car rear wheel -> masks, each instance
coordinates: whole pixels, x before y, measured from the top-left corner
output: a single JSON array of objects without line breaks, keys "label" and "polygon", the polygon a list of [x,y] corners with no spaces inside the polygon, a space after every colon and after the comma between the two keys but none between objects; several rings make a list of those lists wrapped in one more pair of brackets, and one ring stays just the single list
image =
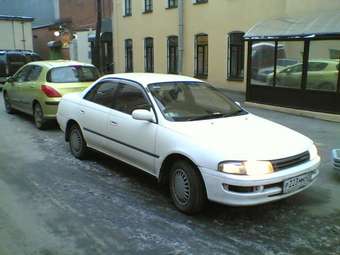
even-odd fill
[{"label": "car rear wheel", "polygon": [[80,127],[76,124],[75,124],[71,127],[70,132],[69,140],[70,150],[71,152],[74,156],[75,157],[79,159],[84,159],[86,156],[88,149],[86,145],[86,142],[82,134]]},{"label": "car rear wheel", "polygon": [[44,114],[41,105],[38,103],[37,102],[34,106],[33,114],[35,126],[39,129],[42,130],[46,129],[47,125],[47,121],[44,117]]},{"label": "car rear wheel", "polygon": [[205,188],[203,181],[197,169],[190,163],[184,160],[179,160],[174,163],[171,168],[170,173],[170,179],[169,183],[171,196],[176,207],[181,211],[187,214],[194,214],[202,211],[206,203],[207,199]]},{"label": "car rear wheel", "polygon": [[14,111],[11,105],[10,100],[7,93],[4,94],[4,99],[5,109],[8,114],[13,114],[14,112]]}]

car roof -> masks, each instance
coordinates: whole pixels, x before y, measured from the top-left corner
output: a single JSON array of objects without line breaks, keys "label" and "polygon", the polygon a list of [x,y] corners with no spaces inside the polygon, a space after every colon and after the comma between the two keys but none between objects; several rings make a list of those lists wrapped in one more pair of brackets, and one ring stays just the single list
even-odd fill
[{"label": "car roof", "polygon": [[146,85],[154,83],[171,82],[201,82],[203,81],[190,77],[186,76],[169,74],[151,73],[121,73],[117,74],[113,74],[102,77],[102,79],[111,78],[115,78],[129,80],[137,82],[143,85],[144,86],[148,86]]},{"label": "car roof", "polygon": [[90,64],[84,63],[76,61],[68,60],[50,60],[48,61],[36,61],[28,63],[31,65],[33,64],[43,66],[49,68],[63,67],[70,66],[78,65],[85,66],[90,66],[92,67],[94,65]]}]

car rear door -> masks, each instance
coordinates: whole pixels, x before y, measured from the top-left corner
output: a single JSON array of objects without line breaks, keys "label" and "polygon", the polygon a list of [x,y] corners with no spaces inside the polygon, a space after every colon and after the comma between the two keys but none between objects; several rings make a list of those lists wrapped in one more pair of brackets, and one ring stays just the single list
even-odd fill
[{"label": "car rear door", "polygon": [[154,173],[154,167],[155,159],[159,157],[155,152],[155,139],[158,125],[152,122],[136,120],[132,118],[132,112],[137,109],[144,109],[152,111],[151,104],[143,88],[139,85],[133,82],[121,81],[115,97],[113,109],[109,111],[107,136],[109,137],[108,144],[110,151],[114,152],[119,158],[152,174]]},{"label": "car rear door", "polygon": [[87,93],[82,101],[81,106],[79,110],[80,118],[80,123],[83,130],[84,137],[88,145],[103,152],[108,152],[107,142],[108,140],[107,136],[107,132],[108,112],[110,112],[113,102],[114,95],[118,87],[118,83],[106,80],[99,83],[95,86]]}]

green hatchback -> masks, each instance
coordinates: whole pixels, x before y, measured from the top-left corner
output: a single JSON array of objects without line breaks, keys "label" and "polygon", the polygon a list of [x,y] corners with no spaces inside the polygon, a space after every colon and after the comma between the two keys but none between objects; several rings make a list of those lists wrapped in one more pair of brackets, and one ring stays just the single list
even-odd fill
[{"label": "green hatchback", "polygon": [[15,110],[29,114],[33,116],[36,127],[40,129],[45,129],[49,121],[55,119],[59,102],[62,96],[69,93],[80,92],[91,85],[93,82],[99,78],[99,71],[92,65],[73,61],[59,60],[54,61],[44,61],[32,62],[24,66],[13,76],[7,79],[3,91],[6,112],[10,114],[15,112]]}]

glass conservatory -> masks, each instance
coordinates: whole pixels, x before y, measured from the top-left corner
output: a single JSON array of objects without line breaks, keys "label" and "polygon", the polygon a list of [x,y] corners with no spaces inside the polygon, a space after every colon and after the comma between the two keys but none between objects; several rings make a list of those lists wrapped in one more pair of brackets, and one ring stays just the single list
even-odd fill
[{"label": "glass conservatory", "polygon": [[314,16],[307,16],[295,18],[280,18],[264,21],[257,24],[245,34],[245,39],[248,43],[247,94],[247,101],[252,102],[316,111],[340,114],[340,77],[339,73],[340,55],[340,11],[324,12]]}]

